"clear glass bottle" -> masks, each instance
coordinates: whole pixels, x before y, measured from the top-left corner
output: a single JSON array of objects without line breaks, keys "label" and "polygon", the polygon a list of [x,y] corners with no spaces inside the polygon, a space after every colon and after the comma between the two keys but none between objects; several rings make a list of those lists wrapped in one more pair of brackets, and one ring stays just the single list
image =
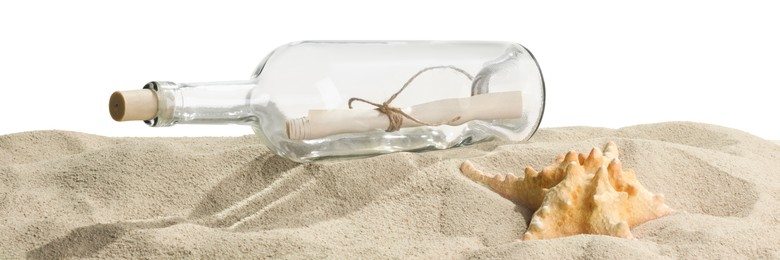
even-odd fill
[{"label": "clear glass bottle", "polygon": [[[433,41],[303,41],[284,45],[271,52],[256,69],[249,80],[199,83],[149,82],[143,90],[115,92],[108,105],[116,121],[143,120],[152,127],[165,127],[177,124],[235,124],[250,125],[263,143],[279,155],[299,162],[338,157],[373,155],[401,151],[419,151],[433,149],[444,149],[496,138],[513,141],[527,140],[537,129],[544,111],[545,92],[542,74],[532,54],[520,44],[502,42]],[[380,104],[396,95],[386,108],[396,108],[408,115],[396,114],[404,122],[391,129],[389,117],[363,101],[352,102],[353,110],[348,107],[351,97]],[[317,112],[325,111],[327,115],[316,120]]]}]

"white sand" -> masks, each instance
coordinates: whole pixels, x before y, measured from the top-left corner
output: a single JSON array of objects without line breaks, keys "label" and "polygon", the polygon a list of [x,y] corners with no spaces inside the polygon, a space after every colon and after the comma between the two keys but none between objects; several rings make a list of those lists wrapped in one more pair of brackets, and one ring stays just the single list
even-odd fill
[{"label": "white sand", "polygon": [[[236,138],[112,138],[62,131],[31,132],[0,136],[0,258],[20,258],[47,259],[63,257],[125,258],[129,257],[284,258],[493,258],[530,259],[546,257],[561,258],[780,258],[780,145],[733,129],[694,123],[667,123],[629,127],[618,130],[580,127],[541,129],[530,143],[488,143],[456,149],[415,154],[399,153],[364,159],[306,164],[296,164],[275,156],[249,136]],[[637,241],[589,234],[558,239],[524,242],[516,240],[524,232],[531,213],[462,176],[457,167],[467,157],[485,171],[520,172],[526,165],[538,168],[549,164],[556,155],[572,149],[582,151],[614,140],[619,146],[624,167],[635,169],[641,183],[653,192],[663,193],[677,213],[640,225],[632,230]]]}]

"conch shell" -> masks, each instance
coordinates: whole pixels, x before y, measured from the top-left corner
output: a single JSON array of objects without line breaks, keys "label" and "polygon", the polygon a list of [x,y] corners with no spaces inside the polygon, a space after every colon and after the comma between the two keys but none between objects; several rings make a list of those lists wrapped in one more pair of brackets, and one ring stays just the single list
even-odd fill
[{"label": "conch shell", "polygon": [[619,153],[616,145],[610,141],[605,147],[603,152],[597,148],[593,148],[588,156],[571,151],[556,158],[555,163],[539,172],[530,167],[526,167],[523,178],[510,174],[487,174],[475,168],[471,162],[466,161],[459,167],[463,174],[474,181],[484,184],[502,196],[535,211],[530,222],[528,229],[522,237],[523,240],[531,240],[555,238],[583,234],[599,234],[634,239],[630,228],[650,220],[669,214],[673,210],[665,204],[663,195],[649,192],[637,181],[635,173],[631,169],[624,170],[618,157]]}]

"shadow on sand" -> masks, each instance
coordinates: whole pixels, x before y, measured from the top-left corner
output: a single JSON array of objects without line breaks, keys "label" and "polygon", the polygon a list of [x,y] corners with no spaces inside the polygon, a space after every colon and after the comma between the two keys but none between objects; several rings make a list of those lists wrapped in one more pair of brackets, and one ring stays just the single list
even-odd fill
[{"label": "shadow on sand", "polygon": [[90,257],[107,245],[115,241],[124,235],[127,231],[138,229],[148,229],[168,227],[184,221],[182,218],[170,218],[166,219],[143,221],[122,222],[107,224],[96,224],[77,228],[73,230],[66,236],[55,240],[45,245],[33,250],[29,251],[26,256],[29,259],[61,259],[73,257]]},{"label": "shadow on sand", "polygon": [[[398,158],[392,163],[387,163],[386,158],[368,158],[366,163],[321,163],[299,164],[275,155],[266,154],[257,157],[222,180],[207,192],[186,218],[170,218],[159,220],[124,221],[108,224],[98,224],[76,228],[64,237],[57,239],[27,253],[27,259],[58,259],[72,257],[90,257],[132,230],[145,229],[164,228],[183,222],[231,231],[241,232],[270,229],[282,227],[289,228],[300,227],[346,215],[367,205],[385,191],[407,180],[422,168],[438,160],[420,160],[404,157]],[[376,169],[366,170],[364,164],[374,164]]]}]

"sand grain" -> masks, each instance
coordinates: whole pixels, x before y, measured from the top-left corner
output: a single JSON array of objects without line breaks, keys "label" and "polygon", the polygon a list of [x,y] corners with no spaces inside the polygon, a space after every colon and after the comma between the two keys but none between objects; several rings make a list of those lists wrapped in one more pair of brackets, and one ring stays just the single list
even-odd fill
[{"label": "sand grain", "polygon": [[[448,150],[422,153],[399,153],[357,160],[296,164],[276,156],[249,136],[230,138],[111,138],[64,131],[39,131],[0,136],[0,243],[0,258],[48,259],[70,257],[119,258],[135,257],[278,258],[543,258],[780,258],[780,145],[736,130],[705,124],[675,122],[614,129],[579,127],[541,129],[529,144],[494,142]],[[620,148],[624,167],[634,169],[643,185],[653,192],[664,193],[675,214],[640,225],[632,230],[637,240],[588,235],[529,242],[518,241],[532,213],[460,175],[458,165],[467,158],[487,171],[519,173],[526,165],[538,168],[549,164],[554,156],[569,150],[584,151],[603,144],[612,139]]]}]

